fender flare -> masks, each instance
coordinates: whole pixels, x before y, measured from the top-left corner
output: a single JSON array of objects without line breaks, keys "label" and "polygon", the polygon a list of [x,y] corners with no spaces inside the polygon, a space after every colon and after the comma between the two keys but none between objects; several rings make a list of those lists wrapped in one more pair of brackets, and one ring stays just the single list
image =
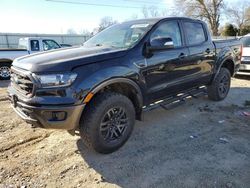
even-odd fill
[{"label": "fender flare", "polygon": [[[211,81],[214,81],[218,75],[220,71],[221,68],[226,61],[232,61],[234,63],[233,59],[230,57],[225,58],[223,61],[222,60],[218,67],[214,76],[213,80]],[[235,67],[234,68],[235,70]]]},{"label": "fender flare", "polygon": [[143,96],[140,88],[137,83],[136,83],[130,79],[126,78],[113,78],[103,82],[97,86],[93,89],[92,88],[91,93],[95,94],[105,87],[112,84],[117,83],[123,83],[127,84],[131,86],[135,89],[137,98],[139,103],[139,106],[142,107],[143,107]]},{"label": "fender flare", "polygon": [[12,64],[13,62],[13,60],[4,58],[1,58],[0,61],[0,63],[8,63]]}]

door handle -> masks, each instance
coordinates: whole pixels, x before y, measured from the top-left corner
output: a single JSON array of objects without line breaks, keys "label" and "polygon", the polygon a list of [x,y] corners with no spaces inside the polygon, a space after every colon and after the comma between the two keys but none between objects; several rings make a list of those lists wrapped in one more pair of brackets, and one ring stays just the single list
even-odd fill
[{"label": "door handle", "polygon": [[134,64],[137,68],[141,68],[145,67],[145,64],[143,63],[134,63]]},{"label": "door handle", "polygon": [[138,62],[134,62],[133,64],[138,68],[143,68],[148,66],[147,60],[145,58],[144,61]]},{"label": "door handle", "polygon": [[179,56],[179,59],[183,59],[187,57],[187,55],[183,53],[182,52]]}]

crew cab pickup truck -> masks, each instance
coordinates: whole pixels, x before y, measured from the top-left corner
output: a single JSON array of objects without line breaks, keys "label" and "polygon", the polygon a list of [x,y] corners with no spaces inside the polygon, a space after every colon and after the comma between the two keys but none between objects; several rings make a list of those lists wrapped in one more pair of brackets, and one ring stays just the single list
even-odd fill
[{"label": "crew cab pickup truck", "polygon": [[23,38],[19,39],[19,44],[17,49],[0,49],[0,79],[9,79],[10,77],[10,68],[12,63],[14,59],[19,57],[35,53],[42,51],[45,51],[54,49],[61,48],[61,47],[58,43],[51,39],[48,39],[35,37],[33,38]]},{"label": "crew cab pickup truck", "polygon": [[215,101],[223,100],[227,95],[230,89],[231,78],[239,68],[241,56],[241,43],[237,40],[212,42],[206,24],[202,21],[185,18],[170,17],[159,19],[147,19],[131,21],[112,26],[88,40],[82,47],[64,49],[41,53],[19,58],[14,61],[11,70],[11,84],[8,89],[11,102],[16,113],[27,122],[35,127],[58,129],[64,129],[73,135],[80,134],[84,143],[91,148],[100,153],[111,153],[121,147],[128,139],[132,132],[136,120],[141,120],[142,112],[155,106],[160,106],[164,107],[174,101],[184,101],[186,96],[197,96],[198,91],[205,87],[208,98]]}]

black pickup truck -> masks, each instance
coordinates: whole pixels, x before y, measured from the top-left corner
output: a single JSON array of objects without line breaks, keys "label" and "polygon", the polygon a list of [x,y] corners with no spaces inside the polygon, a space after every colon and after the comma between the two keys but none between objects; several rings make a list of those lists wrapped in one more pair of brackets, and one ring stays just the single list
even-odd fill
[{"label": "black pickup truck", "polygon": [[121,147],[127,140],[131,134],[136,120],[141,120],[141,115],[143,111],[154,106],[164,106],[176,100],[183,101],[185,97],[197,95],[198,91],[205,86],[209,99],[216,101],[224,100],[229,91],[231,78],[239,68],[241,56],[241,44],[237,40],[213,42],[208,31],[206,24],[202,21],[185,18],[170,17],[170,18],[136,20],[115,25],[103,31],[87,41],[82,47],[70,48],[41,53],[19,58],[13,62],[11,79],[11,83],[8,89],[11,102],[16,113],[27,122],[37,127],[68,130],[73,135],[79,132],[85,144],[100,153],[110,153]]}]

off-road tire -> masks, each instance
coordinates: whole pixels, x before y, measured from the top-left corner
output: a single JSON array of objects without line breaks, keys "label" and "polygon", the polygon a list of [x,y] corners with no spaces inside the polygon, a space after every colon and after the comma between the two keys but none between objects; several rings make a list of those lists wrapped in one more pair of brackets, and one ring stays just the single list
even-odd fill
[{"label": "off-road tire", "polygon": [[[132,132],[135,122],[135,110],[133,104],[130,99],[123,95],[118,93],[109,92],[105,92],[96,95],[88,105],[82,115],[80,122],[80,133],[82,140],[85,145],[91,149],[95,150],[97,152],[105,154],[111,153],[117,150],[122,146],[123,146],[130,136]],[[124,109],[126,116],[128,120],[126,129],[120,138],[115,142],[108,142],[103,136],[101,131],[101,127],[103,123],[103,118],[107,117],[107,113],[109,115],[111,109],[120,109],[118,108]]]},{"label": "off-road tire", "polygon": [[[10,70],[11,64],[9,63],[2,63],[0,62],[0,80],[9,80],[10,78]],[[9,69],[9,73],[7,76],[6,72],[1,72],[5,69],[8,68]],[[2,77],[1,75],[2,73],[3,75]]]},{"label": "off-road tire", "polygon": [[223,68],[222,66],[219,73],[215,79],[212,83],[212,84],[207,87],[208,91],[208,98],[211,100],[216,101],[220,101],[226,98],[230,89],[231,81],[231,75],[230,71],[226,68]]}]

